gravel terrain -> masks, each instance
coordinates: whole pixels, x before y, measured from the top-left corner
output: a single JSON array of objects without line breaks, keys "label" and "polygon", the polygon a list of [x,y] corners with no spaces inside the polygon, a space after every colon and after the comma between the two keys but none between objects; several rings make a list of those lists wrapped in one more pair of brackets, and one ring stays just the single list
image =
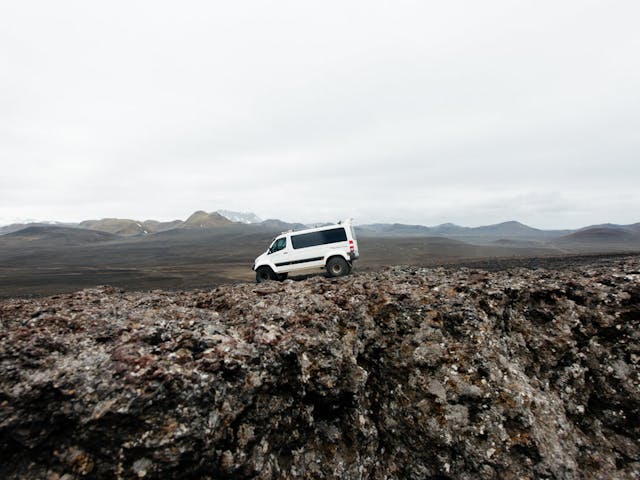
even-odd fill
[{"label": "gravel terrain", "polygon": [[0,479],[169,478],[519,479],[640,478],[640,256],[630,256],[555,270],[517,268],[493,272],[472,268],[392,267],[338,279],[319,277],[281,283],[225,285],[209,291],[169,292],[128,292],[108,286],[38,299],[0,300]]}]

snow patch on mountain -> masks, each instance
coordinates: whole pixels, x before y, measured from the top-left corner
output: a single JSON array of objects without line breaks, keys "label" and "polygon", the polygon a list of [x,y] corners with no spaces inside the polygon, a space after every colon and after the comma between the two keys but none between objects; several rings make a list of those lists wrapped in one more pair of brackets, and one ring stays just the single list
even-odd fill
[{"label": "snow patch on mountain", "polygon": [[248,224],[259,223],[263,221],[258,216],[251,212],[239,212],[221,209],[215,212],[234,222],[238,222]]}]

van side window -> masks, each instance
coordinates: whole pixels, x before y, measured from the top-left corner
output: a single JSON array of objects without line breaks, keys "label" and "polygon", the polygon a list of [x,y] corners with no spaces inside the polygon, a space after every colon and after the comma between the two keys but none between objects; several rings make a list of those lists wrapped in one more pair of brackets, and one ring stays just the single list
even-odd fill
[{"label": "van side window", "polygon": [[292,235],[291,237],[293,249],[297,249],[320,245],[340,242],[347,241],[347,237],[344,227],[332,229],[298,235]]},{"label": "van side window", "polygon": [[283,238],[280,238],[275,241],[270,249],[270,253],[273,253],[283,249],[286,248],[286,237],[281,237]]}]

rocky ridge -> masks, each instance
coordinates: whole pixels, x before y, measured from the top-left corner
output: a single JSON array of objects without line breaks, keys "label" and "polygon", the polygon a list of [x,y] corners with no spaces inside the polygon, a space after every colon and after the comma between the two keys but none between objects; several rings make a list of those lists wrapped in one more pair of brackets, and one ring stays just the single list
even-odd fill
[{"label": "rocky ridge", "polygon": [[481,270],[399,267],[334,280],[321,277],[263,285],[246,284],[223,286],[210,291],[132,293],[106,286],[43,299],[16,299],[0,302],[0,438],[2,478],[339,478],[362,479],[404,478],[459,479],[494,478],[638,478],[640,474],[640,257],[628,257],[609,264],[560,271],[520,269],[489,273]]}]

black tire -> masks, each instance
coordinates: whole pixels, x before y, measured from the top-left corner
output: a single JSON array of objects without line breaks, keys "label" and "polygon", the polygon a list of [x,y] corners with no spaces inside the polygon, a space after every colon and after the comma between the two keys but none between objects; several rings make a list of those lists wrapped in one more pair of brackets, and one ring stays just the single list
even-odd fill
[{"label": "black tire", "polygon": [[258,283],[262,283],[270,280],[274,280],[275,276],[273,272],[270,267],[264,266],[260,266],[256,271],[256,282]]},{"label": "black tire", "polygon": [[283,281],[287,279],[288,275],[288,273],[283,273],[281,274],[277,274],[277,277],[276,277],[278,281]]},{"label": "black tire", "polygon": [[329,276],[334,277],[338,277],[346,275],[349,273],[350,269],[348,262],[341,257],[331,257],[326,264],[326,268]]}]

